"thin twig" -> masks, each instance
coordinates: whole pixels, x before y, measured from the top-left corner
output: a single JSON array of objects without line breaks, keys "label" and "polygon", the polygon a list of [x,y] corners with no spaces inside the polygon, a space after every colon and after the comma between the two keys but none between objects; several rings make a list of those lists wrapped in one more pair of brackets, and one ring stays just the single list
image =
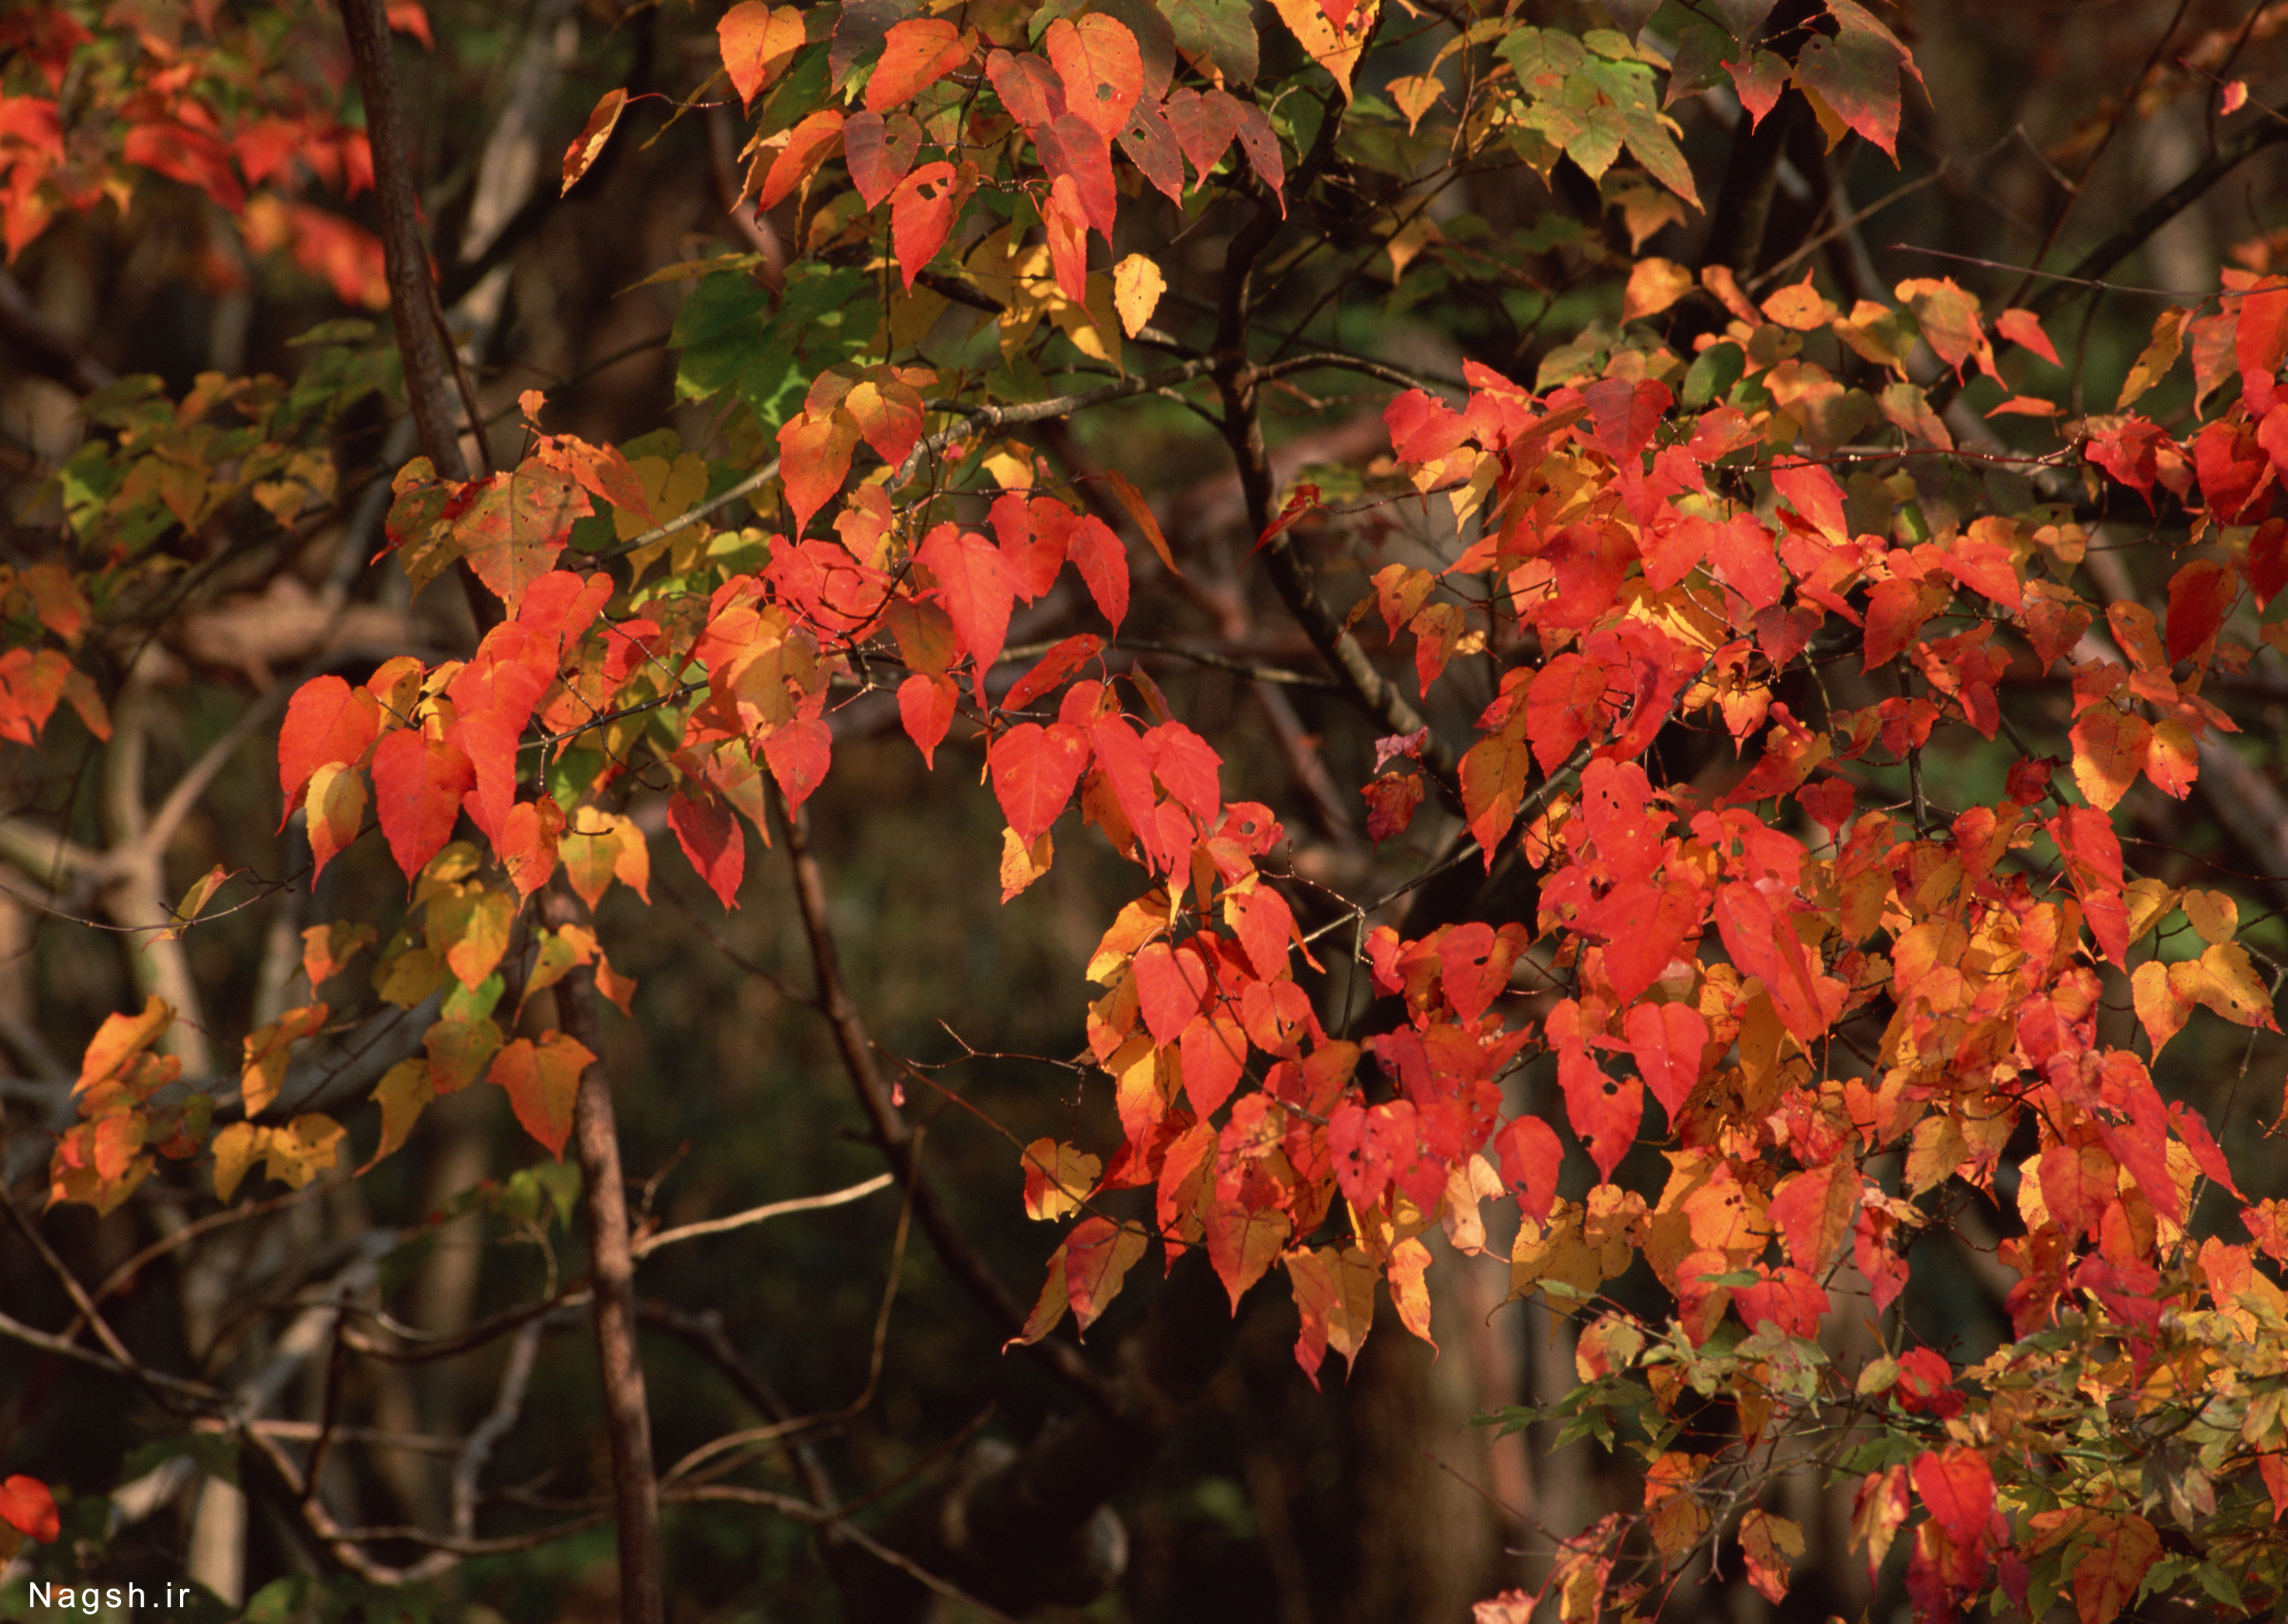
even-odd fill
[{"label": "thin twig", "polygon": [[753,1208],[727,1216],[689,1224],[640,1238],[631,1245],[632,1256],[640,1260],[665,1245],[705,1235],[719,1233],[794,1213],[828,1208],[854,1201],[895,1183],[895,1175],[885,1172],[862,1183],[821,1195],[790,1199]]}]

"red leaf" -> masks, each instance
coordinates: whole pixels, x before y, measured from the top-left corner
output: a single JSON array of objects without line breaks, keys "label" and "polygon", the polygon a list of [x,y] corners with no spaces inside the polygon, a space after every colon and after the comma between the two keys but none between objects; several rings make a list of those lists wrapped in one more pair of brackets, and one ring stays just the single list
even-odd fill
[{"label": "red leaf", "polygon": [[887,118],[870,111],[851,115],[842,127],[845,154],[851,179],[870,210],[878,205],[910,169],[924,138],[919,125],[906,114],[894,114]]},{"label": "red leaf", "polygon": [[2086,807],[2067,808],[2045,824],[2066,859],[2071,881],[2083,903],[2086,923],[2106,957],[2125,971],[2128,939],[2121,855],[2117,836],[2103,813]]},{"label": "red leaf", "polygon": [[1204,829],[1213,828],[1220,805],[1219,775],[1222,759],[1197,733],[1183,725],[1173,721],[1153,727],[1144,737],[1150,752],[1153,775],[1169,795],[1196,819]]},{"label": "red leaf", "polygon": [[1844,511],[1844,495],[1833,475],[1823,466],[1787,458],[1775,466],[1771,477],[1776,491],[1823,537],[1840,545],[1850,539]]},{"label": "red leaf", "polygon": [[758,197],[759,207],[771,209],[809,178],[843,138],[845,116],[838,109],[828,108],[811,113],[796,124],[772,162]]},{"label": "red leaf", "polygon": [[1521,1216],[1544,1223],[1553,1207],[1563,1155],[1563,1145],[1552,1128],[1537,1117],[1520,1117],[1499,1130],[1492,1141],[1505,1176],[1514,1190]]},{"label": "red leaf", "polygon": [[941,602],[965,649],[974,662],[974,682],[981,695],[985,673],[1000,656],[1014,595],[998,550],[981,535],[961,532],[950,523],[933,528],[916,555],[917,561],[936,577]]},{"label": "red leaf", "polygon": [[893,244],[906,289],[910,291],[916,276],[944,245],[960,206],[970,188],[969,180],[949,162],[934,162],[915,170],[900,182],[891,194]]},{"label": "red leaf", "polygon": [[783,425],[776,437],[781,451],[781,472],[788,503],[794,515],[796,534],[799,535],[817,511],[838,492],[846,473],[860,435],[854,422],[844,413],[834,411],[822,416],[800,415]]},{"label": "red leaf", "polygon": [[342,677],[325,674],[305,684],[291,698],[282,726],[279,745],[279,774],[286,816],[290,816],[299,793],[319,766],[330,764],[353,764],[361,758],[377,732],[379,709],[372,695],[351,687]]},{"label": "red leaf", "polygon": [[2265,412],[2273,400],[2276,378],[2284,358],[2288,356],[2288,287],[2276,285],[2248,293],[2242,300],[2235,332],[2235,360],[2243,378],[2244,393],[2251,413]]},{"label": "red leaf", "polygon": [[1161,109],[1140,99],[1132,110],[1128,123],[1118,138],[1121,147],[1151,183],[1174,203],[1181,206],[1183,186],[1183,157],[1172,128]]},{"label": "red leaf", "polygon": [[737,907],[736,896],[743,874],[745,850],[743,832],[729,807],[710,792],[703,791],[696,797],[679,791],[670,797],[667,819],[687,860],[727,909]]},{"label": "red leaf", "polygon": [[1347,1200],[1362,1211],[1374,1205],[1401,1171],[1411,1168],[1419,1158],[1419,1143],[1416,1112],[1408,1101],[1393,1101],[1369,1107],[1347,1100],[1330,1113],[1327,1144],[1337,1184]]},{"label": "red leaf", "polygon": [[1037,664],[1014,685],[1002,701],[1004,709],[1015,710],[1052,690],[1074,670],[1102,652],[1105,641],[1093,634],[1081,634],[1063,639],[1049,649]]},{"label": "red leaf", "polygon": [[582,1076],[596,1058],[584,1045],[560,1031],[547,1034],[538,1044],[520,1037],[499,1050],[488,1068],[487,1080],[505,1089],[518,1121],[559,1162],[571,1130]]},{"label": "red leaf", "polygon": [[[1085,223],[1110,241],[1116,217],[1117,195],[1107,137],[1076,114],[1068,113],[1051,121],[1034,134],[1044,170],[1053,179],[1052,197],[1061,189],[1053,184],[1057,181],[1069,182],[1072,208]],[[1068,290],[1067,296],[1079,302],[1083,294]]]},{"label": "red leaf", "polygon": [[1061,81],[1049,63],[1035,54],[1020,55],[997,49],[987,58],[987,75],[1009,115],[1033,135],[1067,111]]},{"label": "red leaf", "polygon": [[1194,1018],[1184,1029],[1178,1042],[1184,1089],[1196,1115],[1204,1120],[1231,1097],[1242,1075],[1249,1047],[1241,1023],[1227,1016],[1213,1018],[1202,1015]]},{"label": "red leaf", "polygon": [[55,1541],[61,1531],[58,1509],[51,1492],[43,1482],[20,1474],[11,1476],[0,1484],[0,1517],[28,1538],[44,1543]]},{"label": "red leaf", "polygon": [[1087,745],[1076,729],[1062,722],[1045,728],[1035,723],[1022,723],[1003,733],[989,750],[988,763],[995,791],[1009,825],[1029,846],[1038,839],[1067,805],[1087,763]]},{"label": "red leaf", "polygon": [[926,765],[933,767],[933,750],[945,736],[956,708],[958,690],[949,677],[917,673],[905,678],[898,689],[899,709],[905,729],[925,757]]},{"label": "red leaf", "polygon": [[2054,345],[2041,326],[2038,316],[2033,312],[2019,308],[2005,310],[1996,320],[1994,325],[1998,334],[2028,350],[2056,368],[2062,364]]},{"label": "red leaf", "polygon": [[2216,636],[2238,595],[2238,583],[2229,566],[2212,560],[2196,560],[2179,568],[2169,581],[2165,637],[2168,657],[2173,661],[2192,658]]},{"label": "red leaf", "polygon": [[766,761],[784,797],[790,813],[798,809],[822,780],[830,764],[832,735],[826,723],[814,717],[801,717],[775,728],[764,739],[762,748]]},{"label": "red leaf", "polygon": [[1281,976],[1287,969],[1290,940],[1295,930],[1292,914],[1283,897],[1267,884],[1260,884],[1239,899],[1235,933],[1251,966],[1259,977],[1269,981]]},{"label": "red leaf", "polygon": [[393,855],[409,881],[445,844],[460,812],[463,798],[475,785],[474,771],[458,746],[414,729],[401,729],[385,736],[376,749],[372,767],[377,818]]},{"label": "red leaf", "polygon": [[1596,729],[1598,709],[1609,683],[1605,667],[1578,654],[1570,652],[1553,656],[1531,679],[1526,701],[1527,737],[1535,757],[1545,774],[1552,772]]},{"label": "red leaf", "polygon": [[1141,88],[1142,65],[1135,37],[1126,26],[1111,16],[1100,12],[1081,17],[1076,22],[1060,18],[1047,27],[1044,44],[1061,82],[1069,111],[1092,126],[1108,143],[1124,129]]},{"label": "red leaf", "polygon": [[1175,140],[1204,184],[1233,141],[1240,124],[1239,104],[1227,92],[1213,89],[1203,92],[1180,88],[1168,92],[1162,109]]},{"label": "red leaf", "polygon": [[1707,1024],[1696,1009],[1682,1003],[1653,1004],[1640,1002],[1630,1007],[1623,1025],[1641,1076],[1672,1121],[1676,1121],[1688,1097],[1699,1080],[1702,1054],[1712,1038]]},{"label": "red leaf", "polygon": [[1085,514],[1069,530],[1066,541],[1068,553],[1092,597],[1116,634],[1129,604],[1130,581],[1124,549],[1117,535],[1100,519]]},{"label": "red leaf", "polygon": [[1907,51],[1891,32],[1854,0],[1827,0],[1827,11],[1840,27],[1833,37],[1813,33],[1796,59],[1796,81],[1818,95],[1844,123],[1895,159],[1902,75],[1912,75],[1919,84],[1922,78]]},{"label": "red leaf", "polygon": [[1164,941],[1155,941],[1140,949],[1133,959],[1139,1008],[1156,1047],[1175,1042],[1202,1009],[1209,982],[1208,968],[1196,947],[1188,944],[1172,948]]},{"label": "red leaf", "polygon": [[[2288,519],[2276,518],[2266,520],[2251,538],[2244,566],[2260,614],[2288,584]],[[2288,412],[2276,408],[2276,414],[2283,419],[2284,428],[2288,428]],[[2279,460],[2288,463],[2288,455]]]},{"label": "red leaf", "polygon": [[1759,50],[1748,53],[1748,59],[1744,65],[1728,60],[1721,64],[1732,79],[1742,106],[1751,115],[1752,130],[1760,124],[1761,118],[1768,114],[1788,85],[1791,67],[1784,59],[1770,51]]},{"label": "red leaf", "polygon": [[1642,1119],[1643,1089],[1637,1080],[1615,1081],[1601,1071],[1585,1050],[1575,1047],[1559,1053],[1559,1080],[1566,1101],[1568,1118],[1600,1170],[1601,1181],[1609,1181],[1614,1169],[1633,1145]]},{"label": "red leaf", "polygon": [[1253,170],[1273,194],[1284,217],[1283,186],[1285,176],[1281,145],[1266,113],[1253,103],[1232,99],[1236,119],[1235,135]]},{"label": "red leaf", "polygon": [[917,18],[894,23],[888,30],[880,56],[867,83],[864,97],[867,111],[884,114],[901,105],[958,66],[967,54],[968,45],[955,23],[940,18]]},{"label": "red leaf", "polygon": [[1959,1547],[1975,1546],[1985,1538],[1993,1511],[1994,1488],[1990,1468],[1983,1454],[1971,1446],[1957,1446],[1942,1451],[1926,1451],[1916,1459],[1911,1470],[1915,1491],[1951,1541]]},{"label": "red leaf", "polygon": [[1410,771],[1374,778],[1360,789],[1368,804],[1367,828],[1370,837],[1378,845],[1395,836],[1403,833],[1425,797],[1426,787],[1422,775]]},{"label": "red leaf", "polygon": [[171,120],[138,124],[128,131],[120,152],[124,160],[204,192],[233,216],[241,213],[247,203],[244,190],[232,164],[229,150],[211,134]]}]

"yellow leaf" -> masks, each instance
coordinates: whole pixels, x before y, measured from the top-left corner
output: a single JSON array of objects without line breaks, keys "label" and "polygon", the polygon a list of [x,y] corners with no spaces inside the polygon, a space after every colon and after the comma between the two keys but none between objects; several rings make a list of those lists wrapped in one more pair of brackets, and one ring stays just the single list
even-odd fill
[{"label": "yellow leaf", "polygon": [[215,1184],[218,1198],[227,1204],[259,1151],[260,1130],[249,1122],[239,1121],[228,1125],[216,1134],[211,1145],[215,1157]]},{"label": "yellow leaf", "polygon": [[1149,321],[1166,284],[1164,277],[1155,262],[1143,254],[1130,254],[1114,268],[1114,300],[1124,329],[1131,338],[1139,334]]},{"label": "yellow leaf", "polygon": [[1394,1248],[1386,1271],[1393,1300],[1402,1323],[1410,1332],[1435,1349],[1437,1345],[1431,1333],[1431,1305],[1425,1276],[1431,1259],[1427,1248],[1418,1240],[1408,1239]]},{"label": "yellow leaf", "polygon": [[2149,342],[2135,360],[2125,378],[2114,409],[2121,412],[2143,395],[2170,369],[2181,353],[2184,324],[2191,311],[2173,305],[2165,308],[2155,320]]},{"label": "yellow leaf", "polygon": [[1408,119],[1409,133],[1412,134],[1427,111],[1437,103],[1443,91],[1443,85],[1434,72],[1396,77],[1388,82],[1386,90],[1393,104]]},{"label": "yellow leaf", "polygon": [[2237,935],[2237,907],[2233,899],[2220,891],[2188,890],[2183,895],[2181,906],[2197,932],[2210,945],[2219,945],[2231,941]]},{"label": "yellow leaf", "polygon": [[2110,703],[2101,701],[2085,711],[2070,730],[2075,781],[2086,799],[2101,812],[2113,808],[2146,765],[2151,726],[2141,716],[2116,709]]},{"label": "yellow leaf", "polygon": [[296,1116],[286,1127],[261,1129],[266,1176],[294,1189],[305,1188],[316,1175],[338,1166],[346,1131],[330,1118],[322,1113],[312,1113]]},{"label": "yellow leaf", "polygon": [[1026,1146],[1021,1160],[1027,1216],[1040,1221],[1054,1220],[1077,1214],[1100,1173],[1102,1165],[1098,1157],[1082,1153],[1076,1147],[1045,1137]]},{"label": "yellow leaf", "polygon": [[2272,995],[2256,974],[2245,950],[2233,942],[2209,945],[2198,959],[2169,966],[2169,982],[2181,995],[2236,1024],[2276,1030],[2272,1013]]},{"label": "yellow leaf", "polygon": [[1029,848],[1013,828],[1005,828],[999,874],[1002,888],[1002,902],[1006,903],[1046,873],[1051,867],[1053,852],[1051,833],[1045,829]]},{"label": "yellow leaf", "polygon": [[274,1103],[283,1079],[291,1043],[318,1033],[330,1013],[329,1004],[320,1002],[286,1012],[277,1020],[255,1031],[244,1040],[242,1085],[243,1106],[250,1116],[259,1114]]},{"label": "yellow leaf", "polygon": [[369,1097],[382,1107],[382,1131],[380,1140],[367,1167],[370,1167],[403,1145],[423,1110],[434,1097],[430,1061],[416,1056],[398,1063],[385,1073]]},{"label": "yellow leaf", "polygon": [[158,933],[158,939],[171,940],[179,939],[187,926],[195,919],[216,891],[228,879],[228,872],[218,863],[189,888],[173,912],[174,924]]},{"label": "yellow leaf", "polygon": [[1692,272],[1673,261],[1656,257],[1648,257],[1638,261],[1631,274],[1625,296],[1623,313],[1625,321],[1649,317],[1668,309],[1696,284]]},{"label": "yellow leaf", "polygon": [[1273,0],[1274,9],[1311,59],[1332,75],[1347,103],[1353,99],[1352,78],[1362,49],[1377,21],[1379,0],[1364,0],[1354,9],[1339,31],[1316,0]]}]

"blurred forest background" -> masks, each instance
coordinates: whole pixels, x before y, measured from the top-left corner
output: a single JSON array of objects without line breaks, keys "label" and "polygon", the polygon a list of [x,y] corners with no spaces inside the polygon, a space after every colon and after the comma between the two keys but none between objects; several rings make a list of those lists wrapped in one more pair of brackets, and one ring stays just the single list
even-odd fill
[{"label": "blurred forest background", "polygon": [[[0,757],[0,1085],[12,1224],[0,1228],[0,1303],[12,1321],[53,1330],[75,1311],[28,1237],[77,1057],[100,1020],[155,986],[189,1014],[178,1049],[193,1076],[229,1070],[238,1037],[298,1001],[304,931],[401,884],[374,841],[306,887],[226,890],[212,920],[172,942],[142,931],[213,865],[271,881],[306,870],[299,819],[280,833],[272,745],[286,693],[306,673],[465,650],[473,626],[449,580],[417,594],[378,548],[389,473],[410,454],[374,259],[291,253],[242,232],[193,188],[155,180],[116,207],[59,218],[0,273],[0,558],[20,570],[59,554],[71,465],[115,380],[150,373],[177,399],[211,375],[366,376],[374,388],[331,425],[330,498],[284,528],[211,514],[169,535],[165,590],[99,607],[87,640],[115,727],[106,745],[61,712],[39,749]],[[107,1283],[109,1323],[155,1366],[231,1383],[287,1438],[343,1405],[420,1446],[361,1453],[328,1486],[367,1527],[449,1522],[456,1442],[500,1406],[510,1365],[528,1359],[528,1384],[488,1465],[487,1533],[554,1522],[604,1483],[593,1348],[565,1310],[455,1355],[453,1335],[582,1273],[568,1184],[487,1089],[431,1109],[409,1149],[366,1176],[253,1188],[235,1221],[183,1240],[217,1206],[173,1168],[108,1216],[61,1208],[36,1226],[81,1281]],[[1595,1449],[1471,1424],[1484,1411],[1560,1398],[1576,1382],[1564,1326],[1505,1300],[1504,1265],[1441,1252],[1433,1351],[1394,1329],[1315,1392],[1290,1357],[1296,1316],[1283,1287],[1253,1294],[1163,1436],[1114,1473],[1125,1577],[1084,1615],[1102,1620],[1428,1624],[1545,1573],[1550,1541],[1623,1503]],[[670,426],[686,448],[728,456],[720,407],[679,399],[671,332],[692,284],[654,273],[727,250],[784,256],[793,205],[760,222],[742,210],[734,107],[667,112],[717,71],[716,7],[590,0],[428,0],[428,37],[396,41],[441,296],[501,460],[514,461],[519,392],[545,390],[552,429],[618,443]],[[2256,107],[2288,101],[2288,7],[2212,0],[1921,0],[1892,14],[1928,86],[1908,99],[1896,167],[1855,139],[1831,154],[1807,117],[1789,128],[1750,289],[1810,272],[1842,302],[1914,276],[1950,275],[1993,301],[2029,266],[2065,267],[2209,160],[2220,141],[2220,82],[2244,79]],[[1111,1144],[1109,1101],[1078,1069],[1086,959],[1123,884],[1100,845],[1078,841],[1038,887],[999,905],[999,816],[960,769],[926,776],[886,701],[836,714],[838,767],[811,813],[850,985],[878,1042],[914,1063],[900,1080],[954,1224],[1012,1293],[1029,1300],[1056,1235],[1025,1220],[1017,1147],[1038,1137]],[[663,1463],[731,1426],[825,1415],[773,1461],[793,1494],[911,1504],[1085,1406],[904,1224],[894,1190],[661,1249],[640,1274],[657,1450]],[[641,989],[605,1033],[631,1177],[661,1227],[850,1186],[882,1170],[822,1019],[784,854],[752,849],[742,907],[727,915],[663,844],[647,911],[617,893],[603,912],[614,964]],[[1309,649],[1251,572],[1237,485],[1215,432],[1177,403],[1147,398],[1039,434],[1060,466],[1119,466],[1152,497],[1190,585],[1140,599],[1128,648],[1227,758],[1227,793],[1277,808],[1308,881],[1367,897],[1418,871],[1434,830],[1374,850],[1356,795],[1374,731],[1315,683]],[[1629,216],[1569,168],[1553,190],[1513,163],[1453,176],[1429,213],[1438,233],[1385,248],[1319,192],[1315,221],[1340,248],[1287,278],[1281,313],[1426,376],[1456,380],[1466,358],[1528,381],[1589,322],[1616,323],[1633,250],[1694,264],[1736,216]],[[247,1463],[171,1430],[150,1397],[43,1349],[0,1338],[0,1462],[68,1489],[66,1528],[104,1581],[196,1577],[231,1605],[260,1590],[277,1618],[381,1604],[305,1579],[319,1564]],[[2216,291],[2220,267],[2288,265],[2277,150],[2235,167],[2106,274],[2124,290],[2068,289],[2047,319],[2067,363],[2054,392],[2069,416],[2105,410],[2161,307]],[[846,1545],[751,1504],[671,1507],[666,1561],[675,1617],[711,1621],[852,1618],[873,1579]],[[2260,770],[2282,765],[2288,691],[2252,677],[2228,694],[2252,767],[2204,776],[2183,805],[2140,787],[2128,806],[2159,875],[2288,875]],[[471,1556],[415,1593],[438,1618],[573,1620],[616,1617],[608,1523],[555,1543]],[[1970,1240],[1918,1270],[1903,1311],[1922,1337],[1961,1359],[1995,1343],[2009,1278]],[[2243,1149],[2277,1111],[2278,1047],[2244,1056],[2186,1040],[2161,1078]],[[1297,392],[1273,400],[1280,466],[1367,467],[1389,448],[1375,396]],[[1198,324],[1231,225],[1212,208],[1189,223],[1148,198],[1121,218],[1171,278],[1164,322]],[[1808,1496],[1792,1515],[1820,1541],[1783,1613],[1811,1620],[1868,1604],[1844,1501]],[[1723,199],[1740,108],[1720,90],[1673,108],[1704,199]],[[354,83],[330,12],[287,7],[295,62],[356,122]],[[560,199],[558,161],[602,91],[647,91],[595,170]],[[408,1047],[384,1030],[340,1038],[324,1096],[346,1110]],[[1134,1285],[1087,1341],[1090,1364],[1116,1369],[1159,1286]],[[1731,1575],[1678,1597],[1679,1615],[1753,1619],[1772,1610]],[[424,1357],[341,1375],[339,1326]],[[1282,686],[1150,651],[1155,641],[1295,670]],[[195,27],[169,0],[122,0],[116,26]],[[1502,255],[1523,297],[1488,297],[1471,253]],[[1537,20],[1609,27],[1598,7],[1528,2]],[[1999,776],[2000,749],[1937,763],[1939,775]],[[1328,539],[1362,559],[1405,537],[1361,531]],[[354,222],[373,201],[317,187],[312,198]],[[2243,916],[2279,907],[2278,882],[2247,882]],[[2008,701],[2064,715],[2059,682]],[[1982,380],[1956,407],[1974,417],[1998,393]]]}]

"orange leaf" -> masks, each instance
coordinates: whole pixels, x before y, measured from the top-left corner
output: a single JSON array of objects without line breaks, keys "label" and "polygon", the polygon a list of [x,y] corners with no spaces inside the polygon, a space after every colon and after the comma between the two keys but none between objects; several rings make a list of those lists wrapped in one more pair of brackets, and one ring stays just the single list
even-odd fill
[{"label": "orange leaf", "polygon": [[561,193],[566,194],[590,170],[608,142],[626,104],[625,89],[615,88],[600,99],[583,130],[567,147],[561,164]]},{"label": "orange leaf", "polygon": [[573,1124],[577,1095],[584,1071],[596,1058],[585,1047],[562,1032],[551,1033],[537,1044],[520,1037],[502,1049],[491,1062],[486,1079],[504,1088],[519,1122],[560,1162]]},{"label": "orange leaf", "polygon": [[1066,806],[1087,762],[1087,749],[1078,731],[1062,722],[1045,728],[1029,721],[1010,729],[995,741],[987,756],[994,789],[1008,823],[1029,846],[1044,834]]},{"label": "orange leaf", "polygon": [[762,209],[771,209],[804,182],[822,163],[843,137],[845,116],[838,109],[828,108],[811,113],[796,124],[772,162],[757,201]]},{"label": "orange leaf", "polygon": [[19,1473],[0,1483],[0,1518],[28,1539],[45,1543],[57,1540],[60,1531],[59,1512],[52,1493],[44,1483]]},{"label": "orange leaf", "polygon": [[380,709],[371,694],[351,687],[343,678],[330,674],[313,678],[296,692],[290,701],[281,732],[278,749],[280,782],[287,817],[290,815],[300,792],[320,766],[330,764],[356,764],[376,738]]},{"label": "orange leaf", "polygon": [[442,849],[461,811],[462,798],[475,786],[475,772],[459,746],[411,728],[388,733],[375,751],[372,771],[379,823],[395,860],[409,881]]},{"label": "orange leaf", "polygon": [[719,48],[726,69],[744,106],[787,66],[805,41],[805,25],[801,10],[791,5],[773,9],[761,0],[740,0],[718,22]]},{"label": "orange leaf", "polygon": [[1089,1217],[1075,1226],[1065,1244],[1065,1291],[1082,1334],[1099,1318],[1120,1289],[1127,1271],[1148,1249],[1148,1235],[1141,1224],[1128,1221],[1116,1225],[1101,1217]]},{"label": "orange leaf", "polygon": [[955,23],[940,18],[917,18],[895,23],[888,29],[881,54],[867,83],[863,99],[869,112],[886,113],[900,106],[962,63],[975,38],[965,38]]},{"label": "orange leaf", "polygon": [[776,436],[781,453],[781,473],[788,504],[793,514],[795,534],[799,535],[817,511],[839,490],[860,437],[856,425],[845,412],[831,410],[817,416],[806,412],[783,424]]},{"label": "orange leaf", "polygon": [[1124,23],[1100,12],[1082,17],[1076,22],[1061,17],[1048,25],[1044,43],[1061,83],[1069,109],[1094,128],[1107,143],[1123,131],[1141,89],[1142,65],[1135,37]]},{"label": "orange leaf", "polygon": [[916,277],[945,243],[957,214],[974,183],[969,168],[958,172],[950,162],[934,162],[911,172],[891,193],[893,244],[906,289],[910,291]]}]

